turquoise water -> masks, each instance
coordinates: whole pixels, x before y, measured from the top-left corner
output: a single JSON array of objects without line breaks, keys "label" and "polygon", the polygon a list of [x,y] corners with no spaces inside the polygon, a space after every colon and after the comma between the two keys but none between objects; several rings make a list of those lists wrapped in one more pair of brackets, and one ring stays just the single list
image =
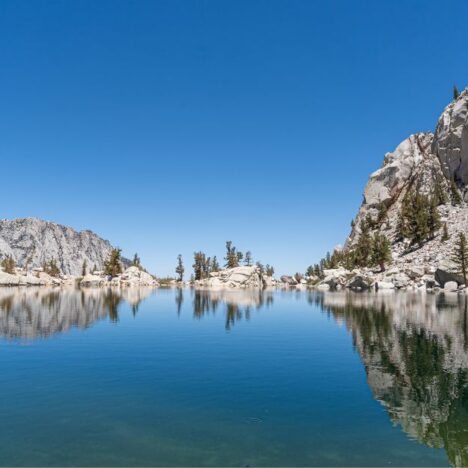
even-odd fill
[{"label": "turquoise water", "polygon": [[286,292],[247,292],[211,293],[186,290],[104,290],[66,291],[4,288],[0,290],[0,465],[17,466],[138,466],[153,465],[176,466],[337,466],[432,466],[468,464],[468,311],[465,297],[408,293],[374,294]]}]

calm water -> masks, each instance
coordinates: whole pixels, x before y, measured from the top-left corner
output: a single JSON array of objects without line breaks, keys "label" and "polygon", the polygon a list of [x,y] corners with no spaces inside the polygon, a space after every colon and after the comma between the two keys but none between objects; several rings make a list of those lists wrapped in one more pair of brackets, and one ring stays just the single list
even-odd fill
[{"label": "calm water", "polygon": [[196,465],[200,466],[357,465],[468,465],[468,315],[466,299],[455,295],[316,293],[300,292],[249,293],[243,292],[217,293],[171,290],[132,290],[120,292],[108,290],[65,291],[0,288],[0,465],[123,465]]}]

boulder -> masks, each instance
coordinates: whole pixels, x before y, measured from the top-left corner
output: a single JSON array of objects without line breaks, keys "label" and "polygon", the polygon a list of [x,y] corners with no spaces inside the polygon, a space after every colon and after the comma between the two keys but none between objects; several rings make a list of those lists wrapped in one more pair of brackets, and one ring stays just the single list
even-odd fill
[{"label": "boulder", "polygon": [[375,284],[376,289],[379,290],[388,290],[395,289],[395,285],[392,282],[388,281],[377,281]]},{"label": "boulder", "polygon": [[437,269],[434,276],[435,276],[435,281],[444,288],[447,282],[455,282],[459,285],[464,284],[464,280],[462,276],[457,274],[445,271],[439,268],[440,269]]},{"label": "boulder", "polygon": [[346,287],[353,290],[363,290],[370,289],[371,285],[372,285],[373,281],[372,279],[363,275],[357,275],[350,281],[346,284]]},{"label": "boulder", "polygon": [[449,281],[445,283],[444,287],[444,291],[449,292],[457,291],[458,287],[458,284],[454,281]]}]

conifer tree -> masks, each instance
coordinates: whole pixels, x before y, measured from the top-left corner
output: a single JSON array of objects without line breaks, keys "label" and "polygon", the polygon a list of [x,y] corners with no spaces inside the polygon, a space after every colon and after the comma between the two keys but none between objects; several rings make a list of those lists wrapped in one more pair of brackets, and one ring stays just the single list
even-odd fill
[{"label": "conifer tree", "polygon": [[247,266],[251,266],[253,262],[252,257],[252,255],[250,251],[248,251],[245,253],[244,264]]},{"label": "conifer tree", "polygon": [[185,269],[184,269],[182,256],[180,253],[177,258],[177,265],[175,271],[178,276],[178,281],[182,282]]},{"label": "conifer tree", "polygon": [[194,265],[193,263],[194,274],[195,280],[200,280],[206,278],[206,256],[203,252],[199,251],[194,253]]},{"label": "conifer tree", "polygon": [[259,260],[258,262],[257,260],[256,265],[259,270],[260,274],[264,275],[265,269],[263,265]]},{"label": "conifer tree", "polygon": [[136,266],[136,267],[141,269],[141,263],[140,258],[136,252],[132,261],[132,266]]},{"label": "conifer tree", "polygon": [[434,196],[436,200],[437,205],[442,205],[447,203],[448,202],[448,198],[447,193],[443,186],[442,185],[441,177],[437,176],[435,180],[434,191]]},{"label": "conifer tree", "polygon": [[5,273],[14,274],[16,270],[16,264],[12,256],[8,255],[2,260],[1,265]]},{"label": "conifer tree", "polygon": [[450,182],[450,186],[451,196],[452,205],[459,205],[462,203],[462,199],[460,193],[456,184],[453,178]]},{"label": "conifer tree", "polygon": [[82,264],[82,267],[81,276],[86,276],[87,272],[87,263],[86,259],[85,259]]},{"label": "conifer tree", "polygon": [[444,223],[443,228],[443,232],[441,237],[441,241],[444,242],[446,242],[449,238],[448,230],[447,225],[447,223]]},{"label": "conifer tree", "polygon": [[267,276],[272,277],[274,274],[274,269],[272,265],[267,264],[265,268],[265,272]]},{"label": "conifer tree", "polygon": [[108,258],[104,264],[104,273],[109,276],[114,277],[122,273],[121,254],[121,248],[115,248],[111,250]]},{"label": "conifer tree", "polygon": [[311,265],[307,267],[305,275],[309,277],[314,276],[314,267]]},{"label": "conifer tree", "polygon": [[430,201],[428,217],[428,228],[430,237],[432,240],[435,236],[436,231],[440,230],[441,224],[440,217],[439,213],[437,209],[437,201],[435,197],[432,197]]},{"label": "conifer tree", "polygon": [[368,262],[371,248],[371,239],[367,222],[361,222],[361,232],[358,238],[355,249],[355,258],[357,266],[363,267],[368,266]]},{"label": "conifer tree", "polygon": [[385,203],[381,202],[380,202],[378,207],[378,211],[377,220],[378,224],[381,224],[385,219],[386,218],[388,209]]},{"label": "conifer tree", "polygon": [[[225,258],[226,262],[225,266],[228,268],[234,268],[239,266],[239,254],[236,249],[237,248],[232,245],[232,241],[227,241],[226,244],[226,256]],[[240,259],[241,257],[242,259],[242,253],[241,255]]]},{"label": "conifer tree", "polygon": [[391,254],[391,248],[390,243],[387,237],[376,232],[372,239],[372,243],[371,260],[372,264],[380,266],[382,272],[385,270],[385,264],[390,263],[392,259]]},{"label": "conifer tree", "polygon": [[45,262],[43,266],[43,271],[49,275],[55,277],[59,277],[61,273],[61,272],[59,268],[55,259],[51,259],[49,262]]},{"label": "conifer tree", "polygon": [[218,272],[220,270],[220,266],[216,256],[214,256],[212,260],[211,267],[211,271],[214,272]]},{"label": "conifer tree", "polygon": [[468,273],[468,245],[465,234],[461,232],[456,243],[452,257],[452,261],[456,264],[457,268],[457,272],[461,274],[464,280],[465,285],[468,285],[467,277]]},{"label": "conifer tree", "polygon": [[455,84],[453,87],[453,99],[456,100],[457,100],[460,95],[460,93],[457,86]]}]

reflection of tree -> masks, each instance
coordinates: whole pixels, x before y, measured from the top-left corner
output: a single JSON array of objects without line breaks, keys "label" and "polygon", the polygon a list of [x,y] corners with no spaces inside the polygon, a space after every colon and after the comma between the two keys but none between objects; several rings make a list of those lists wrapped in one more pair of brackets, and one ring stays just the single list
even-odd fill
[{"label": "reflection of tree", "polygon": [[181,288],[178,288],[176,292],[175,300],[176,302],[177,311],[177,315],[180,316],[181,310],[183,304],[184,298],[183,292]]},{"label": "reflection of tree", "polygon": [[309,302],[320,306],[337,320],[344,322],[352,334],[354,344],[364,362],[370,387],[376,399],[384,405],[393,421],[398,422],[408,434],[431,447],[444,447],[452,464],[459,466],[468,466],[468,364],[467,341],[467,299],[463,296],[438,296],[418,293],[392,294],[343,293],[312,293],[308,298]]},{"label": "reflection of tree", "polygon": [[108,311],[109,318],[113,322],[118,322],[119,318],[118,313],[118,308],[122,301],[122,297],[118,293],[113,290],[109,288],[104,296],[103,301],[103,305],[104,309]]},{"label": "reflection of tree", "polygon": [[62,289],[36,288],[30,287],[28,288],[0,288],[0,335],[9,338],[31,339],[50,336],[55,333],[63,332],[73,327],[87,328],[95,322],[108,316],[113,322],[118,321],[119,309],[125,300],[136,314],[139,304],[153,291],[148,288],[103,289],[99,288],[75,289]]},{"label": "reflection of tree", "polygon": [[218,308],[223,307],[226,316],[225,325],[226,330],[230,330],[235,323],[243,319],[250,320],[252,308],[259,309],[265,306],[270,306],[273,302],[273,296],[271,292],[254,290],[247,290],[235,291],[225,290],[215,291],[195,290],[193,300],[193,313],[195,318],[200,319],[204,316],[210,313],[215,314]]}]

